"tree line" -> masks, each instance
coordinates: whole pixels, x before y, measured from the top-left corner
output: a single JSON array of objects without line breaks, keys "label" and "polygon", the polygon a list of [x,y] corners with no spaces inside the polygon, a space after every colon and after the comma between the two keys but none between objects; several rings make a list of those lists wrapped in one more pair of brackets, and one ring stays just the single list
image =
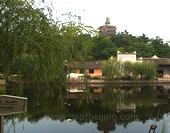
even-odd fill
[{"label": "tree line", "polygon": [[92,51],[91,58],[93,57],[94,60],[104,60],[109,58],[112,56],[117,56],[117,51],[119,51],[123,53],[126,52],[130,53],[136,51],[137,55],[137,57],[151,57],[155,55],[162,58],[170,58],[170,46],[162,41],[164,40],[157,36],[154,40],[154,38],[150,38],[148,37],[144,34],[140,36],[134,36],[125,30],[124,32],[120,32],[115,35],[116,36],[107,37],[100,35],[93,37],[94,47],[93,45]]},{"label": "tree line", "polygon": [[[58,79],[65,79],[64,62],[83,61],[106,60],[112,56],[116,56],[118,50],[121,52],[131,52],[136,51],[138,57],[150,57],[156,55],[159,57],[170,57],[170,48],[168,44],[164,44],[161,38],[151,39],[144,34],[141,36],[134,36],[128,33],[127,31],[119,33],[115,36],[109,38],[101,35],[93,27],[84,25],[81,21],[81,18],[70,13],[65,14],[67,17],[66,21],[61,20],[54,20],[51,16],[52,14],[50,8],[39,8],[35,6],[34,0],[4,0],[0,2],[0,48],[0,73],[4,73],[6,76],[7,82],[10,74],[19,75],[19,79],[24,80],[34,81],[43,82],[47,82]],[[39,0],[42,4],[44,1]]]}]

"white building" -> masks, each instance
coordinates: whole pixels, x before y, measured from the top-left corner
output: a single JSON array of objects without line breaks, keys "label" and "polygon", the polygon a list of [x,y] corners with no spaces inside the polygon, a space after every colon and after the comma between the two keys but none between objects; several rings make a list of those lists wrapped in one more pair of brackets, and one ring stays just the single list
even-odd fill
[{"label": "white building", "polygon": [[136,56],[136,51],[132,52],[134,53],[129,53],[125,52],[127,53],[121,53],[119,50],[117,53],[117,57],[118,61],[122,61],[123,62],[127,61],[134,62],[142,62],[143,58],[142,57],[137,59]]}]

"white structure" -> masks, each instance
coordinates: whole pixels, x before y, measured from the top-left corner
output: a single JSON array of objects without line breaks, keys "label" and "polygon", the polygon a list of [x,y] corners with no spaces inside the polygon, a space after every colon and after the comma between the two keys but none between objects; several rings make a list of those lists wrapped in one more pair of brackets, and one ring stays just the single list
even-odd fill
[{"label": "white structure", "polygon": [[71,73],[67,75],[67,79],[70,80],[84,80],[84,74],[81,74]]},{"label": "white structure", "polygon": [[126,53],[128,52],[124,53],[120,53],[118,50],[117,55],[117,57],[118,61],[122,61],[123,62],[127,61],[136,62],[136,51],[135,51],[132,53]]}]

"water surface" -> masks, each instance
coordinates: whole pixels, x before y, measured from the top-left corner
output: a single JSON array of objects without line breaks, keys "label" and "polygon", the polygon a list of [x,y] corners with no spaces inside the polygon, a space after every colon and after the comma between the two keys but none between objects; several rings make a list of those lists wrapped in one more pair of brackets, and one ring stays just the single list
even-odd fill
[{"label": "water surface", "polygon": [[130,86],[117,86],[111,85],[107,86],[101,85],[90,85],[86,90],[84,85],[71,85],[67,86],[63,85],[59,85],[57,86],[51,86],[50,88],[43,86],[25,86],[21,88],[19,87],[11,87],[5,91],[6,94],[18,96],[23,96],[28,98],[27,113],[18,115],[5,116],[4,121],[4,132],[14,133],[12,132],[21,133],[48,133],[46,132],[55,133],[71,133],[69,132],[78,133],[123,133],[129,133],[136,132],[141,133],[148,132],[152,124],[156,124],[157,126],[156,132],[158,133],[165,132],[169,123],[169,117],[170,108],[169,99],[170,85],[158,86],[144,86],[140,85]]}]

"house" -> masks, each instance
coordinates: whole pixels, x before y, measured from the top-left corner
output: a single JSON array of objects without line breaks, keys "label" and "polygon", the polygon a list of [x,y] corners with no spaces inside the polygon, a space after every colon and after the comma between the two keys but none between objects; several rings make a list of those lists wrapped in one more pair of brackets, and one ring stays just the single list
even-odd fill
[{"label": "house", "polygon": [[157,67],[157,71],[161,77],[168,78],[170,78],[170,58],[160,58],[155,55],[151,58],[143,58],[143,61],[151,61],[155,63],[156,65],[157,63],[158,69]]},{"label": "house", "polygon": [[142,57],[140,58],[136,58],[136,51],[132,52],[134,53],[129,53],[125,52],[127,53],[122,53],[118,51],[117,53],[117,57],[118,61],[122,61],[123,62],[127,61],[134,62],[142,62]]},{"label": "house", "polygon": [[70,71],[77,74],[82,74],[86,73],[92,77],[102,77],[102,63],[97,61],[89,61],[85,62],[82,63],[80,62],[75,62],[71,64],[70,65],[68,68],[68,64],[67,66],[67,70],[69,67]]},{"label": "house", "polygon": [[153,57],[149,58],[137,58],[136,55],[136,51],[135,51],[132,53],[122,53],[118,51],[117,54],[117,58],[119,61],[126,62],[124,61],[138,62],[151,61],[155,63],[156,65],[157,63],[158,68],[157,66],[157,71],[161,77],[168,78],[170,78],[170,58],[160,58],[155,55]]}]

